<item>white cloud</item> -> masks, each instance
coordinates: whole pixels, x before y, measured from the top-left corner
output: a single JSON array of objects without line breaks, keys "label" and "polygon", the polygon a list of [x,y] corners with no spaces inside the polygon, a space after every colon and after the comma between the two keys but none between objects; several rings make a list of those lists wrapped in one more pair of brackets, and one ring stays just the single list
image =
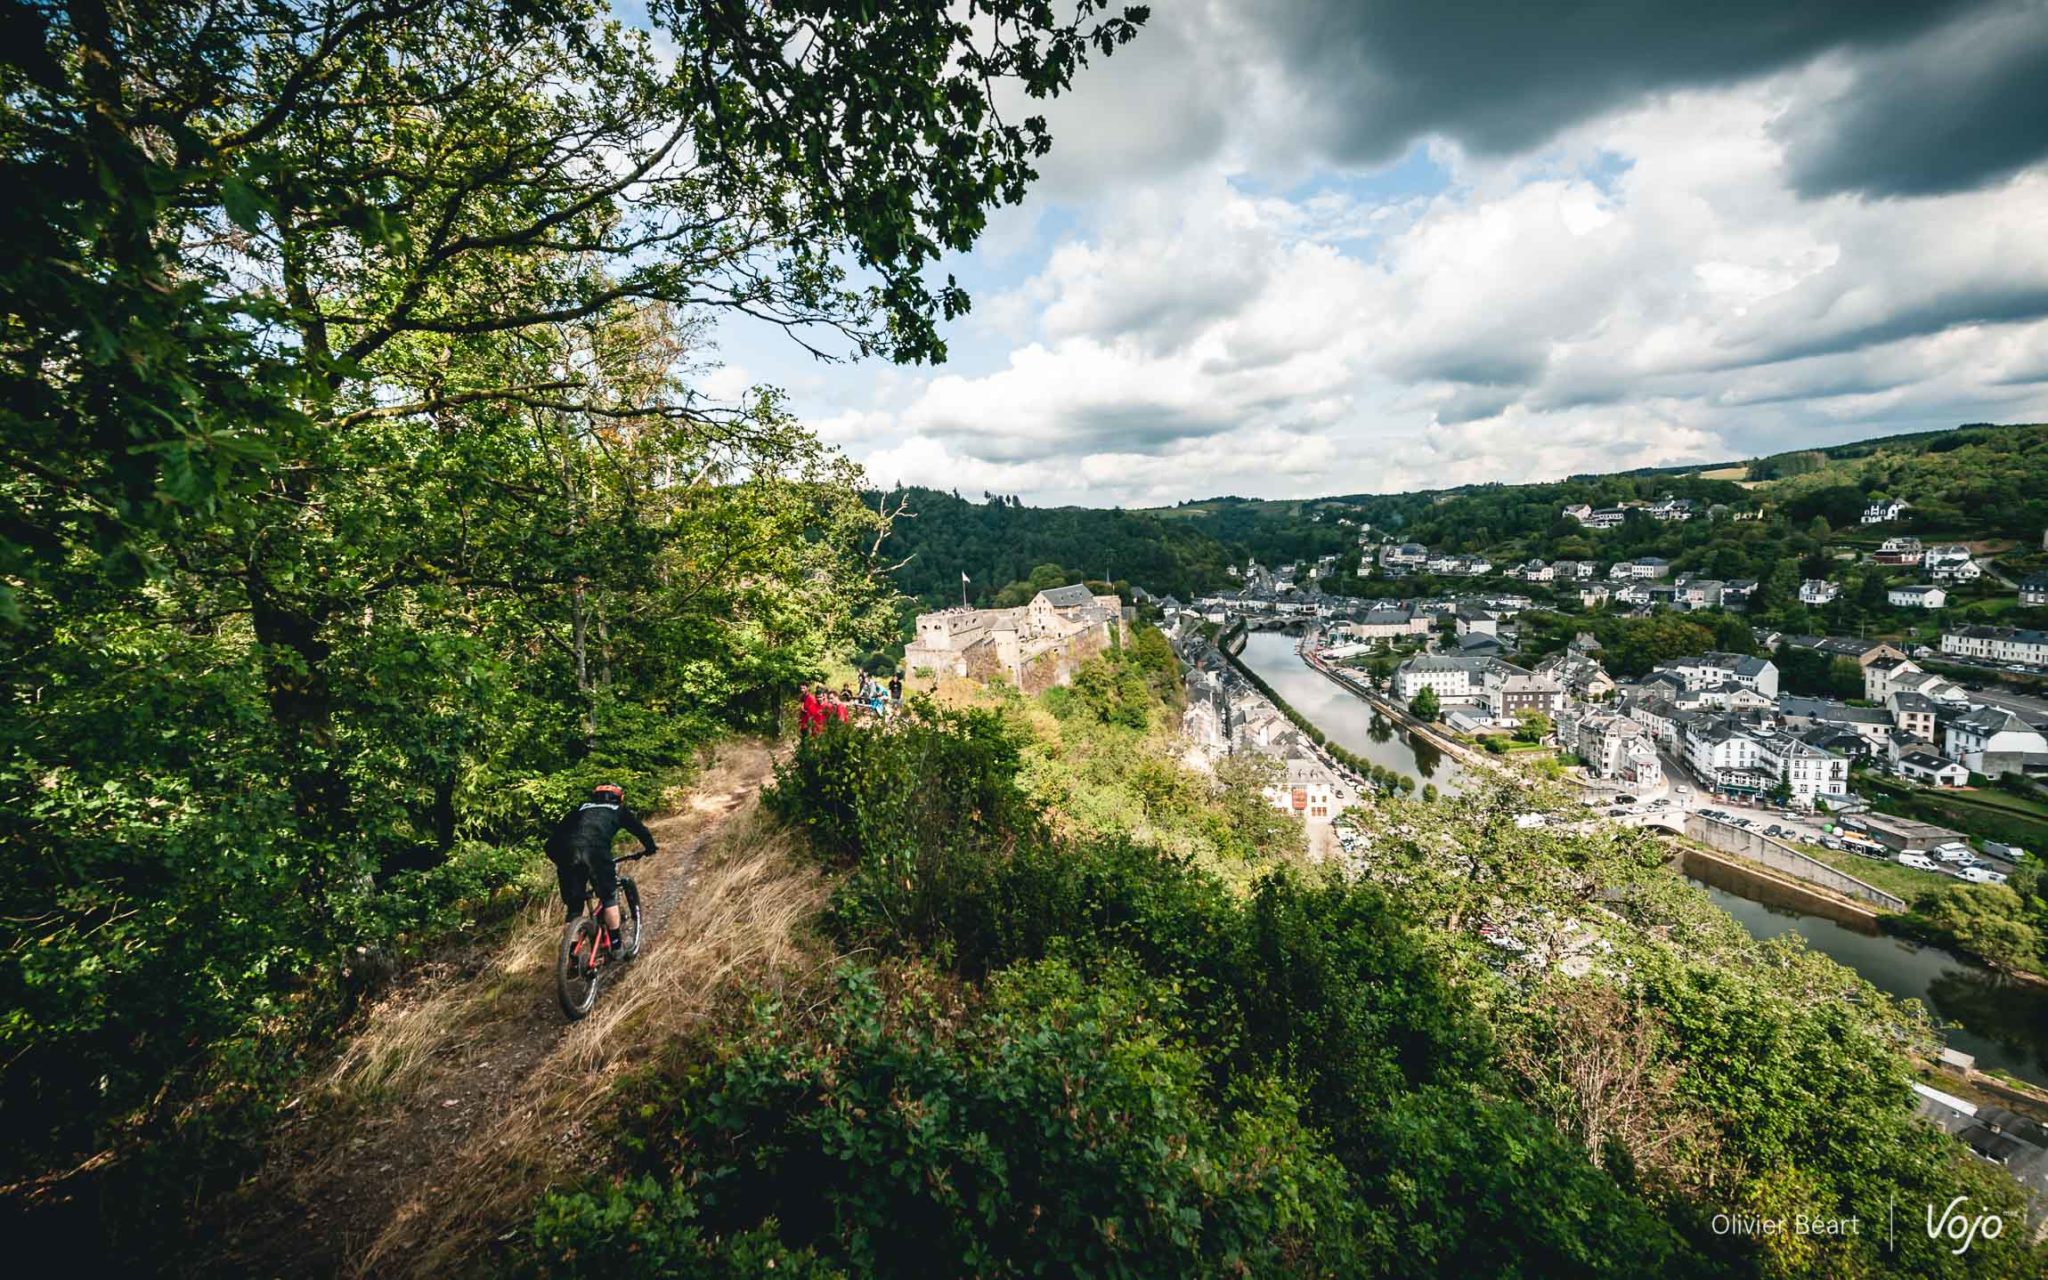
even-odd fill
[{"label": "white cloud", "polygon": [[[1786,148],[1813,145],[1786,123],[1845,95],[1862,65],[1835,55],[1758,80],[1628,98],[1524,153],[1475,157],[1445,137],[1426,144],[1447,181],[1387,185],[1370,175],[1315,172],[1279,108],[1306,90],[1275,62],[1248,54],[1226,6],[1163,7],[1153,27],[1051,111],[1057,145],[1042,196],[1066,202],[1008,213],[999,256],[1030,274],[979,298],[978,321],[956,340],[965,367],[928,376],[885,372],[859,402],[843,397],[818,417],[821,433],[867,463],[873,478],[1022,493],[1032,500],[1136,504],[1223,493],[1292,494],[1411,488],[1714,459],[1793,446],[1816,437],[2048,415],[2048,169],[2037,167],[1977,189],[1907,199],[1805,198]],[[1060,230],[1032,263],[1049,225]]]}]

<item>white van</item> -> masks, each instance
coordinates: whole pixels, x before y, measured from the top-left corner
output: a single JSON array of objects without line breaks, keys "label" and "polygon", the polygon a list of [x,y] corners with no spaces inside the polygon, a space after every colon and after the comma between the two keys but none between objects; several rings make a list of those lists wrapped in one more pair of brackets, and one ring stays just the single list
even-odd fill
[{"label": "white van", "polygon": [[1901,865],[1930,872],[1940,870],[1939,866],[1933,861],[1921,854],[1913,853],[1900,853],[1896,859]]},{"label": "white van", "polygon": [[2007,880],[2007,875],[1981,867],[1971,866],[1962,869],[1955,873],[1963,880],[1977,884],[2004,884]]}]

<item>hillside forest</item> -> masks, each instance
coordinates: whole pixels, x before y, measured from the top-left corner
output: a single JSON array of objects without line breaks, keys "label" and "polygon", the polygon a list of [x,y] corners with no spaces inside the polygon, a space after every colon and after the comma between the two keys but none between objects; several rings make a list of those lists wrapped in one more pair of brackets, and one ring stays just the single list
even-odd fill
[{"label": "hillside forest", "polygon": [[862,475],[790,417],[772,389],[718,402],[699,393],[717,323],[765,324],[826,355],[934,361],[968,297],[931,265],[976,240],[990,209],[1020,200],[1050,139],[1039,115],[997,116],[991,94],[1045,99],[1134,34],[1144,10],[994,1],[972,29],[933,5],[658,6],[629,26],[599,0],[251,0],[4,6],[4,260],[0,260],[0,915],[0,1184],[83,1260],[98,1240],[135,1266],[214,1188],[237,1180],[287,1084],[393,971],[439,939],[526,902],[544,826],[600,779],[650,806],[714,736],[773,725],[790,691],[849,646],[889,633],[895,592],[876,554],[888,522],[861,501]]},{"label": "hillside forest", "polygon": [[[1160,509],[1124,511],[1025,507],[1005,495],[983,495],[981,502],[924,488],[868,495],[871,506],[917,513],[895,522],[885,548],[907,593],[933,605],[959,601],[961,573],[970,576],[969,599],[982,605],[1047,562],[1102,581],[1121,581],[1181,597],[1233,586],[1227,567],[1337,561],[1324,590],[1366,598],[1471,590],[1470,579],[1379,578],[1362,561],[1381,538],[1422,543],[1435,551],[1486,554],[1500,571],[1527,559],[1612,561],[1655,555],[1670,561],[1675,572],[1760,583],[1748,612],[1753,621],[1799,634],[1909,627],[1915,620],[1887,604],[1886,587],[1904,572],[1854,562],[1885,536],[1910,533],[1927,541],[1965,541],[2004,549],[2000,564],[2018,575],[2048,567],[2041,553],[2048,524],[2048,426],[1978,426],[1778,455],[1727,466],[1582,476],[1556,482],[1294,500],[1208,499]],[[1720,508],[1718,517],[1664,524],[1637,512],[1613,530],[1589,530],[1560,514],[1566,505],[1610,506],[1669,495]],[[2041,626],[2048,616],[2014,615],[2010,589],[1993,582],[1958,603],[1956,617]],[[1832,578],[1844,586],[1840,599],[1820,610],[1801,607],[1796,589],[1806,578]],[[1880,497],[1910,502],[1905,518],[1872,530],[1859,524],[1865,506]],[[1547,600],[1553,591],[1517,584],[1514,588]],[[1577,611],[1575,589],[1556,602]]]}]

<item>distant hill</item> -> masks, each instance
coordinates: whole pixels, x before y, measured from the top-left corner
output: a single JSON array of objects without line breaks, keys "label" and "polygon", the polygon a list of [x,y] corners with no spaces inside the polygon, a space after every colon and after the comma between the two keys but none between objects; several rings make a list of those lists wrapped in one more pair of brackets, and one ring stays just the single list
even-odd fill
[{"label": "distant hill", "polygon": [[[1227,584],[1226,566],[1252,558],[1268,565],[1332,555],[1355,567],[1361,526],[1447,551],[1518,557],[1615,559],[1656,553],[1725,576],[1766,576],[1777,560],[1791,557],[1774,532],[1822,518],[1835,530],[1856,524],[1866,503],[1880,495],[1912,503],[1912,515],[1886,530],[2017,541],[2036,546],[2048,524],[2048,425],[1970,425],[1689,467],[1640,469],[1533,484],[1484,484],[1398,494],[1355,494],[1313,498],[1255,499],[1224,495],[1154,509],[1034,508],[998,494],[978,502],[936,489],[897,490],[888,501],[908,500],[908,511],[885,546],[904,592],[933,604],[958,599],[961,573],[970,575],[969,598],[983,603],[1042,564],[1058,564],[1077,577],[1128,581],[1156,591],[1186,594]],[[1781,519],[1712,532],[1703,521],[1680,527],[1633,519],[1623,528],[1593,536],[1559,514],[1565,505],[1652,501],[1667,494]]]},{"label": "distant hill", "polygon": [[1226,580],[1225,568],[1243,549],[1229,550],[1208,534],[1154,513],[1080,507],[1030,508],[1005,495],[984,495],[984,501],[973,502],[953,492],[909,487],[886,495],[888,509],[904,508],[882,550],[888,562],[902,562],[893,575],[904,593],[930,604],[958,603],[965,573],[969,600],[986,604],[1007,584],[1028,579],[1038,565],[1059,564],[1074,577],[1136,583],[1154,591],[1190,593]]}]

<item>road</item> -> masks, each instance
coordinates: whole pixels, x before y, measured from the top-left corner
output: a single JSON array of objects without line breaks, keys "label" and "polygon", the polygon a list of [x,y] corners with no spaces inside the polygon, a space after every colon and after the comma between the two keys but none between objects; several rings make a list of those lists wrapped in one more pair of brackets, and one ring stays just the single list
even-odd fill
[{"label": "road", "polygon": [[[1786,839],[1817,844],[1832,821],[1824,815],[1801,814],[1716,796],[1696,778],[1682,760],[1660,749],[1659,756],[1664,779],[1654,788],[1617,787],[1602,783],[1587,788],[1593,809],[1606,814],[1618,807],[1625,811],[1619,820],[1638,825],[1687,814],[1709,810],[1747,820],[1760,832],[1774,825],[1787,833]],[[1635,796],[1634,804],[1616,807],[1610,798],[1617,793]]]},{"label": "road", "polygon": [[2013,712],[2031,723],[2040,724],[2048,723],[2048,699],[2027,695],[2009,693],[1988,688],[1981,691],[1970,692],[1968,696],[1975,702],[1981,702]]}]

